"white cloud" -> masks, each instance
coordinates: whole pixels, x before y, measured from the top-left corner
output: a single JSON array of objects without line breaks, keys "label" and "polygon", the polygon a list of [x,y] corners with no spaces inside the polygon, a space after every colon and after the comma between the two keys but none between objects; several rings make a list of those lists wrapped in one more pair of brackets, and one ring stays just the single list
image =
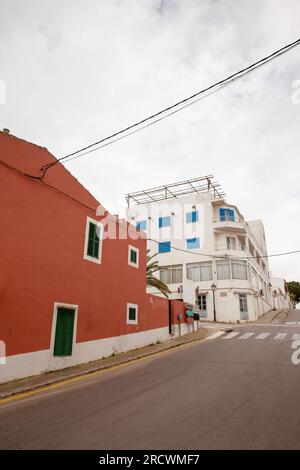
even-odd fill
[{"label": "white cloud", "polygon": [[[300,5],[297,0],[263,0],[226,1],[170,0],[90,0],[86,2],[78,0],[29,0],[22,2],[15,0],[1,0],[0,45],[1,80],[6,83],[6,105],[1,105],[1,127],[9,127],[13,134],[48,147],[58,157],[101,138],[162,108],[241,68],[292,41],[299,36]],[[226,191],[229,201],[236,203],[248,219],[262,218],[265,225],[270,253],[300,248],[299,239],[299,123],[300,105],[291,104],[292,82],[300,78],[299,47],[284,56],[233,85],[152,127],[108,147],[67,165],[74,175],[112,212],[123,212],[124,193],[182,179],[214,173]],[[299,255],[271,259],[272,274],[300,279]]]}]

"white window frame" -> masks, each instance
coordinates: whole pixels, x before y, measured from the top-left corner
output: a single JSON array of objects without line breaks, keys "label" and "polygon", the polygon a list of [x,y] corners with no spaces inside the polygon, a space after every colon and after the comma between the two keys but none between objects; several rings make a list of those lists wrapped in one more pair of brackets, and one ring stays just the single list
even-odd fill
[{"label": "white window frame", "polygon": [[[127,311],[126,320],[127,324],[138,325],[138,306],[137,304],[127,303]],[[134,320],[130,320],[129,317],[129,309],[131,308],[135,308],[136,312],[136,319]]]},{"label": "white window frame", "polygon": [[[90,218],[92,217],[87,217],[86,224],[85,238],[84,247],[84,259],[93,262],[97,264],[101,264],[102,255],[102,251],[103,231],[103,224],[97,220]],[[100,230],[99,237],[99,249],[98,258],[95,258],[87,254],[88,247],[88,243],[89,227],[90,222],[93,223],[99,227],[99,232]]]},{"label": "white window frame", "polygon": [[[183,265],[181,264],[177,264],[179,265],[173,265],[161,266],[159,272],[159,279],[166,284],[178,284],[182,283],[183,279]],[[177,281],[178,282],[173,282],[173,272],[178,270],[180,269],[181,271],[181,280]],[[166,280],[162,279],[164,277],[160,274],[162,274],[162,271],[166,272]],[[168,276],[170,281],[171,282],[166,282],[168,281]]]},{"label": "white window frame", "polygon": [[[128,245],[128,265],[137,268],[139,268],[139,249],[137,247],[130,245]],[[130,258],[131,250],[135,252],[137,256],[137,262],[135,263],[131,262]]]},{"label": "white window frame", "polygon": [[239,293],[239,307],[240,313],[249,313],[248,301],[248,297],[247,294],[243,294]]},{"label": "white window frame", "polygon": [[236,250],[236,237],[234,237],[230,235],[226,236],[226,244],[227,250]]},{"label": "white window frame", "polygon": [[[78,305],[63,303],[59,302],[55,302],[54,305],[51,336],[50,350],[50,354],[52,358],[53,362],[61,359],[62,358],[69,358],[73,357],[76,343],[77,333],[78,306]],[[75,310],[74,319],[73,335],[72,346],[72,355],[70,356],[54,356],[55,336],[56,331],[57,319],[58,308],[63,308]]]}]

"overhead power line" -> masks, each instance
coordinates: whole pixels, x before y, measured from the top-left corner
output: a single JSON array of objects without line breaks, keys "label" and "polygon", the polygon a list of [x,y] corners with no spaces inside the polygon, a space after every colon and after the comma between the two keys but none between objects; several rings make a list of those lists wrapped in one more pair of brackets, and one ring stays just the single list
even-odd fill
[{"label": "overhead power line", "polygon": [[[208,257],[217,258],[232,259],[237,261],[241,261],[251,259],[255,259],[275,257],[288,255],[293,254],[300,253],[300,250],[289,251],[285,252],[268,255],[251,256],[241,257],[229,255],[208,254],[196,252],[191,252],[190,250],[186,250],[182,248],[177,247],[172,244],[170,244],[170,248],[175,250],[178,251],[194,255]],[[154,239],[148,238],[148,240],[158,244],[160,243],[164,243],[163,241],[159,241]]]},{"label": "overhead power line", "polygon": [[[60,189],[53,186],[46,182],[26,173],[11,165],[7,163],[0,159],[1,164],[10,169],[25,177],[29,178],[33,180],[41,183],[45,186],[54,191],[66,197],[72,201],[91,211],[95,214],[97,208],[92,207]],[[215,258],[220,258],[238,260],[242,260],[263,258],[267,258],[283,256],[287,255],[300,253],[300,249],[298,250],[289,251],[268,255],[259,256],[237,257],[227,255],[205,254],[206,253],[193,252],[177,247],[173,245],[170,245],[171,248],[177,251],[185,252],[191,255],[201,256]],[[151,238],[147,239],[158,244],[162,242]]]},{"label": "overhead power line", "polygon": [[[199,91],[188,97],[181,100],[170,106],[120,130],[93,143],[79,149],[43,166],[41,170],[43,171],[42,178],[43,178],[47,170],[54,165],[71,157],[82,156],[97,150],[103,147],[111,144],[162,120],[175,113],[197,102],[201,99],[217,91],[227,85],[243,77],[249,73],[277,58],[300,44],[300,39],[297,40],[277,50],[271,54],[261,59],[233,74]],[[149,121],[154,121],[150,123]],[[97,148],[92,148],[97,146]]]}]

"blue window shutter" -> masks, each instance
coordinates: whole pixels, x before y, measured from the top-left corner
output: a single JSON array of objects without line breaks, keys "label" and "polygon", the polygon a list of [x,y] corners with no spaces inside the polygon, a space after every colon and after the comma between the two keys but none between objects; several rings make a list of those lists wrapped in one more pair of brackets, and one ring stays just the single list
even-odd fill
[{"label": "blue window shutter", "polygon": [[167,242],[160,242],[159,245],[159,253],[163,253],[170,252],[171,250],[171,242],[169,241]]},{"label": "blue window shutter", "polygon": [[224,208],[220,208],[219,211],[220,219],[221,221],[225,221],[225,210]]},{"label": "blue window shutter", "polygon": [[235,220],[235,216],[234,211],[233,209],[229,209],[229,219],[230,221],[234,221]]},{"label": "blue window shutter", "polygon": [[199,219],[198,215],[198,211],[194,211],[186,213],[186,223],[190,223],[197,222]]},{"label": "blue window shutter", "polygon": [[140,220],[142,221],[138,221],[136,224],[136,228],[141,231],[145,231],[147,228],[147,221],[145,220]]},{"label": "blue window shutter", "polygon": [[197,222],[198,220],[198,211],[193,211],[192,214],[192,222]]},{"label": "blue window shutter", "polygon": [[166,227],[170,226],[171,224],[171,217],[169,216],[162,216],[164,217],[159,217],[159,228]]}]

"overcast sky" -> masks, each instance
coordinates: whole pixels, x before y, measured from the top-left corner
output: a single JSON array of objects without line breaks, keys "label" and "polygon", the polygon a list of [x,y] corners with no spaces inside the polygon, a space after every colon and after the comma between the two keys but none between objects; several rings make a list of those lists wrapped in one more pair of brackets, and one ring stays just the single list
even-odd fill
[{"label": "overcast sky", "polygon": [[[0,0],[0,79],[6,84],[6,104],[0,104],[0,128],[8,127],[14,135],[46,147],[58,158],[165,107],[242,68],[300,37],[300,0],[79,0]],[[124,213],[124,193],[213,173],[226,192],[228,202],[238,205],[247,220],[262,218],[266,231],[269,254],[299,249],[300,184],[299,143],[300,105],[292,102],[293,82],[300,79],[300,46],[270,64],[219,92],[154,126],[112,145],[65,165],[112,213]],[[300,254],[270,259],[272,275],[300,281]]]}]

